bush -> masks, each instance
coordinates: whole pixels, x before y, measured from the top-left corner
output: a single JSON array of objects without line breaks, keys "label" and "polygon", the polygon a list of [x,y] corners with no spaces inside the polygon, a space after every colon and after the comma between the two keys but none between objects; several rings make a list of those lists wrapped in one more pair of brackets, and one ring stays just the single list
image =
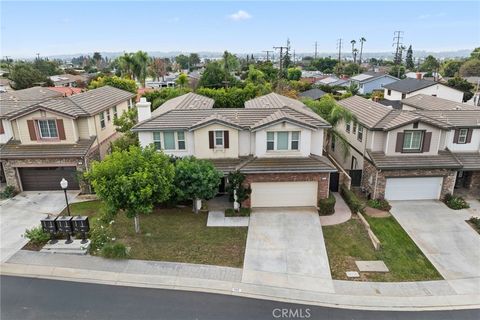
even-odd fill
[{"label": "bush", "polygon": [[454,196],[450,194],[447,194],[444,198],[444,203],[450,208],[454,210],[456,210],[468,208],[470,207],[469,205],[462,197],[458,196]]},{"label": "bush", "polygon": [[354,192],[348,189],[343,185],[341,185],[340,189],[340,193],[349,207],[351,209],[352,213],[362,212],[363,213],[364,208],[364,204],[357,196]]},{"label": "bush", "polygon": [[333,194],[331,192],[329,196],[329,197],[324,199],[320,199],[318,202],[318,207],[319,207],[318,211],[320,215],[330,215],[334,213],[335,211],[335,206],[336,200]]},{"label": "bush", "polygon": [[30,229],[26,229],[25,232],[24,237],[30,240],[31,243],[37,245],[42,245],[46,243],[47,243],[50,238],[49,234],[43,231],[42,227],[39,227],[41,226]]},{"label": "bush", "polygon": [[127,249],[125,245],[121,243],[107,243],[101,250],[101,255],[106,258],[115,259],[124,259],[128,257]]},{"label": "bush", "polygon": [[246,208],[242,207],[243,208],[240,208],[239,212],[236,211],[232,208],[227,208],[225,211],[225,217],[229,217],[244,216],[250,216],[251,210],[250,208]]},{"label": "bush", "polygon": [[103,247],[112,241],[112,232],[110,224],[104,225],[100,223],[93,225],[90,230],[89,234],[90,242],[91,240],[90,246],[90,250],[89,248],[91,254],[98,254],[102,252]]},{"label": "bush", "polygon": [[367,205],[370,207],[384,211],[388,211],[391,209],[391,205],[389,203],[386,199],[370,199],[369,201],[368,199]]},{"label": "bush", "polygon": [[477,231],[478,232],[480,233],[480,218],[475,217],[471,217],[468,221],[472,224]]},{"label": "bush", "polygon": [[7,185],[4,190],[0,194],[0,198],[3,199],[11,198],[15,196],[17,192],[16,191],[14,187],[10,185]]}]

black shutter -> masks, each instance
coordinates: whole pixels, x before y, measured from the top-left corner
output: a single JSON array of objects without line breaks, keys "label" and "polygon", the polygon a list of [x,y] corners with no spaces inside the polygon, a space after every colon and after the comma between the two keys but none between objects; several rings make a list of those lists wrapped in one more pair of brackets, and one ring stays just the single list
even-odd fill
[{"label": "black shutter", "polygon": [[429,152],[430,148],[432,133],[430,132],[426,132],[424,135],[423,145],[422,148],[422,152]]},{"label": "black shutter", "polygon": [[224,131],[224,148],[229,148],[229,131]]},{"label": "black shutter", "polygon": [[210,149],[214,149],[214,132],[212,131],[210,131],[208,132],[209,136],[209,147]]},{"label": "black shutter", "polygon": [[470,143],[471,141],[473,129],[468,129],[466,140],[466,143]]},{"label": "black shutter", "polygon": [[402,152],[403,148],[404,137],[404,133],[403,132],[399,132],[398,134],[397,132],[397,136],[396,143],[395,152]]}]

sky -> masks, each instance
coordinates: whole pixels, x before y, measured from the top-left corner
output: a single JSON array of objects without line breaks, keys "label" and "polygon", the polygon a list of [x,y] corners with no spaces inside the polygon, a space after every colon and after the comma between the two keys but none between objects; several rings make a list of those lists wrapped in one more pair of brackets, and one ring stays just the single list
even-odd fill
[{"label": "sky", "polygon": [[480,1],[461,2],[457,1],[400,2],[386,1],[369,2],[357,1],[262,2],[252,1],[243,2],[225,1],[206,2],[126,1],[85,1],[81,2],[67,1],[42,2],[8,1],[0,0],[1,20],[0,56],[33,57],[38,53],[42,56],[61,54],[89,53],[95,51],[105,52],[138,51],[179,51],[190,52],[227,50],[237,53],[247,53],[271,50],[273,46],[285,45],[286,39],[290,39],[292,48],[299,52],[313,52],[316,40],[319,52],[335,52],[337,39],[342,38],[345,44],[344,50],[349,52],[351,39],[367,38],[364,52],[392,52],[392,40],[394,31],[403,30],[403,43],[407,46],[411,44],[415,50],[448,51],[471,49],[480,45]]}]

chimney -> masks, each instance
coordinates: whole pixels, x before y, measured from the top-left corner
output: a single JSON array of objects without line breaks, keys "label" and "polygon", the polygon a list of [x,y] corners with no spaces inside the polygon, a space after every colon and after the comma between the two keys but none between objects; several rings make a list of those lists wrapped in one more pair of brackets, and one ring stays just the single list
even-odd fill
[{"label": "chimney", "polygon": [[136,103],[137,110],[138,114],[138,122],[140,122],[148,119],[151,118],[151,103],[147,101],[145,97],[141,97],[139,102]]},{"label": "chimney", "polygon": [[416,78],[417,80],[421,80],[422,78],[422,74],[419,72],[416,73]]}]

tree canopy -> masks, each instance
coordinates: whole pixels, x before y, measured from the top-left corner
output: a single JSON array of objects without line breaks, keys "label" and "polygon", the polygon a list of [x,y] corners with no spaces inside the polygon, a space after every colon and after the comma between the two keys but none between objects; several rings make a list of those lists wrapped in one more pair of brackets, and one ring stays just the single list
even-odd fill
[{"label": "tree canopy", "polygon": [[98,77],[97,79],[93,80],[90,82],[89,89],[93,89],[101,87],[107,85],[120,89],[134,93],[137,93],[137,86],[135,81],[126,78],[122,78],[115,76],[107,77],[109,76],[105,76],[103,77]]},{"label": "tree canopy", "polygon": [[467,61],[461,66],[461,67],[459,71],[460,75],[464,77],[475,76],[480,76],[480,59],[471,59]]},{"label": "tree canopy", "polygon": [[41,72],[34,68],[31,64],[25,63],[16,63],[11,69],[9,75],[9,79],[14,82],[11,85],[13,89],[17,90],[29,88],[47,81],[47,79]]}]

